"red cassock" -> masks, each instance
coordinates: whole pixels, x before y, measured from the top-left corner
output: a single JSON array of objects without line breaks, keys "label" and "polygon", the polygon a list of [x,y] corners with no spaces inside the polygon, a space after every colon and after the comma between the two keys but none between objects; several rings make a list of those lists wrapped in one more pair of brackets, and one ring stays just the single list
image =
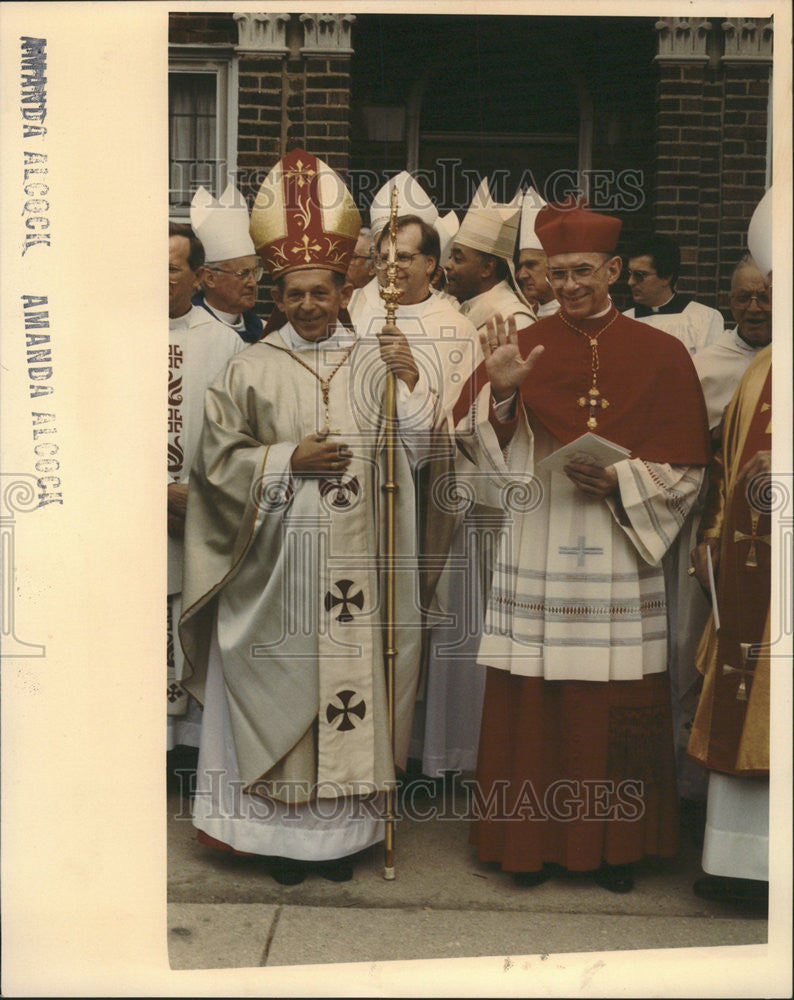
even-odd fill
[{"label": "red cassock", "polygon": [[[596,868],[603,859],[615,865],[636,861],[647,855],[670,856],[678,847],[677,805],[668,678],[666,673],[651,673],[637,681],[549,681],[488,668],[478,766],[479,794],[501,807],[473,823],[471,838],[482,861],[498,861],[506,871],[537,871],[544,862],[555,862],[575,871]],[[630,450],[632,458],[680,466],[706,466],[711,452],[705,404],[697,375],[686,348],[672,336],[619,314],[614,308],[603,317],[566,322],[558,312],[518,332],[518,344],[524,358],[539,344],[545,349],[521,387],[521,397],[531,425],[543,425],[565,445],[589,430]],[[578,816],[549,816],[548,798],[565,793],[571,782],[607,795],[603,802],[584,804]],[[456,425],[465,418],[487,377],[483,363],[464,388],[454,413]],[[604,789],[629,780],[642,789],[640,807],[632,811],[631,803],[614,800]],[[501,424],[491,410],[491,422],[502,446],[509,442],[518,418]],[[591,409],[588,394],[594,383],[594,337],[597,342],[597,399],[608,403]],[[590,416],[596,417],[597,427],[587,427]],[[506,788],[504,803],[495,793]],[[526,798],[530,791],[542,805]]]}]

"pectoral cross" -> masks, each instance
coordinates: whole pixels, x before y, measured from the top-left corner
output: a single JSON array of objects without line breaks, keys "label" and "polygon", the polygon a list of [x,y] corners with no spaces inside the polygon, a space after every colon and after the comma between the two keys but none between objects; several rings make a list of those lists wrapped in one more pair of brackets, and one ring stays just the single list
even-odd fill
[{"label": "pectoral cross", "polygon": [[747,556],[745,560],[745,566],[749,568],[757,568],[758,564],[756,548],[756,542],[763,542],[768,545],[771,545],[771,536],[767,535],[761,536],[757,534],[757,530],[760,517],[760,512],[751,509],[751,534],[747,534],[737,530],[734,531],[734,543],[741,541],[750,541],[750,545]]},{"label": "pectoral cross", "polygon": [[587,398],[583,396],[578,399],[578,405],[581,407],[589,407],[590,413],[587,423],[589,429],[594,430],[597,426],[596,414],[599,409],[605,409],[610,405],[608,400],[601,396],[599,391],[594,385],[589,389]]},{"label": "pectoral cross", "polygon": [[324,421],[323,432],[327,434],[340,434],[342,430],[330,428],[330,379],[324,380],[318,378],[321,386],[322,399],[324,408]]},{"label": "pectoral cross", "polygon": [[739,673],[741,677],[736,696],[736,700],[745,702],[748,701],[748,695],[746,681],[745,677],[752,676],[753,671],[747,668],[747,663],[753,643],[740,643],[742,659],[742,668],[737,668],[725,663],[722,668],[723,677],[735,673]]}]

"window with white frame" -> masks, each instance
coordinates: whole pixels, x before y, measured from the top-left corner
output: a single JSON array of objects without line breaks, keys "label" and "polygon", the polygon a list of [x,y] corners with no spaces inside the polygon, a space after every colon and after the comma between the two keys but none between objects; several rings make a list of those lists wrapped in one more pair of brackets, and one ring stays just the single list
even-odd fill
[{"label": "window with white frame", "polygon": [[218,198],[236,168],[236,87],[232,78],[236,66],[232,61],[195,59],[172,60],[169,67],[169,214],[173,219],[186,218],[189,214],[190,202],[197,189],[203,186]]}]

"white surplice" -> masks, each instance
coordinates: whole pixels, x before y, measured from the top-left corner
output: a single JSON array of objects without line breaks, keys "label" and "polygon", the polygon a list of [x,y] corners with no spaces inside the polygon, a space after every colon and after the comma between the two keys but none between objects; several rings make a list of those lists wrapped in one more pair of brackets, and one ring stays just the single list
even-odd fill
[{"label": "white surplice", "polygon": [[485,385],[459,434],[477,455],[479,468],[488,468],[493,507],[502,506],[507,514],[495,566],[478,662],[522,675],[543,677],[548,680],[638,680],[645,674],[665,671],[667,663],[666,601],[661,561],[681,527],[702,483],[703,469],[629,459],[616,463],[619,499],[593,500],[575,487],[563,473],[547,472],[537,464],[561,445],[542,424],[531,428],[522,406],[515,436],[503,453],[488,419],[489,386]]},{"label": "white surplice", "polygon": [[[472,771],[475,765],[484,687],[484,670],[475,662],[483,613],[483,592],[477,547],[481,541],[476,527],[489,517],[479,509],[474,518],[461,519],[452,537],[449,561],[438,585],[430,618],[424,681],[418,697],[409,751],[410,758],[422,761],[422,772],[433,777],[449,770]],[[445,297],[433,294],[417,304],[398,304],[395,323],[409,341],[418,366],[438,389],[444,413],[449,414],[461,389],[482,358],[477,332],[470,319],[458,312]],[[376,279],[361,290],[351,309],[351,318],[361,332],[378,333],[386,318]],[[488,299],[495,306],[508,300],[497,295]]]},{"label": "white surplice", "polygon": [[[228,360],[246,346],[239,336],[200,307],[192,306],[186,314],[169,320],[168,483],[188,483],[190,469],[200,435],[204,411],[204,393]],[[182,667],[182,651],[176,634],[181,608],[183,541],[169,536],[167,557],[168,587],[168,640],[167,703],[168,713],[167,746],[169,750],[178,745],[198,747],[201,727],[201,708],[178,683]]]}]

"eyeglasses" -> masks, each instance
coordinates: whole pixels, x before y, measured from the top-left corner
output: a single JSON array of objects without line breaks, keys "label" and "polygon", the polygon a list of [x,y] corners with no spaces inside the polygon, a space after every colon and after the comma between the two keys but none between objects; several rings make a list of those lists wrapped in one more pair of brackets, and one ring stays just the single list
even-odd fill
[{"label": "eyeglasses", "polygon": [[222,268],[206,265],[209,270],[231,275],[241,281],[247,281],[252,275],[257,283],[262,277],[264,272],[264,268],[261,264],[254,267],[245,268],[237,271],[226,270]]},{"label": "eyeglasses", "polygon": [[629,269],[627,272],[629,279],[633,279],[638,284],[642,283],[649,275],[656,276],[656,272],[634,271]]},{"label": "eyeglasses", "polygon": [[[409,253],[399,251],[396,255],[396,265],[402,269],[407,269],[411,264],[414,258],[418,256],[423,256],[422,252]],[[380,270],[385,269],[389,262],[388,257],[381,254],[376,254],[373,259],[375,267]]]},{"label": "eyeglasses", "polygon": [[564,284],[570,275],[575,282],[585,281],[606,265],[610,261],[606,260],[599,266],[589,265],[581,265],[571,268],[566,269],[562,268],[553,268],[548,270],[548,283],[554,285]]},{"label": "eyeglasses", "polygon": [[747,307],[754,298],[759,308],[768,310],[771,306],[771,300],[768,292],[758,292],[738,291],[731,293],[731,298],[738,306]]}]

